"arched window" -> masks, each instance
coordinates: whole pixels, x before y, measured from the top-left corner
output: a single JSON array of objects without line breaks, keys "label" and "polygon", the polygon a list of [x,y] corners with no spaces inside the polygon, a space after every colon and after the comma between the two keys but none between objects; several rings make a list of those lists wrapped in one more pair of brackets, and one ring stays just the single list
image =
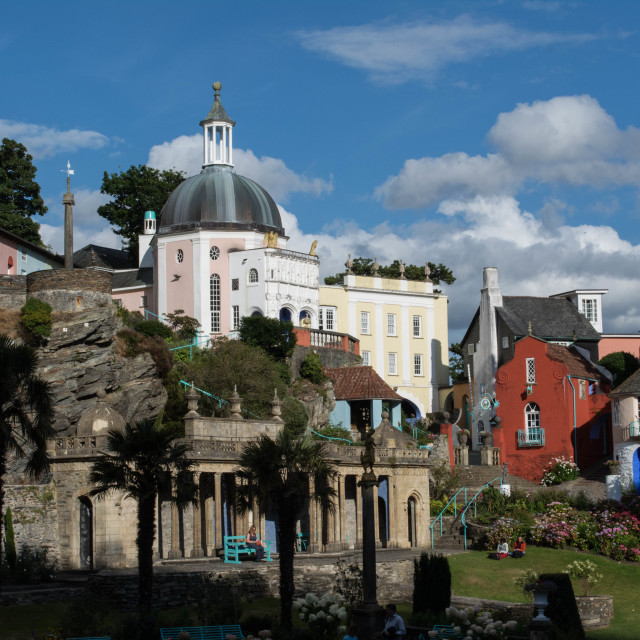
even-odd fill
[{"label": "arched window", "polygon": [[249,270],[248,280],[249,284],[253,284],[258,283],[258,273],[257,269],[253,268]]},{"label": "arched window", "polygon": [[220,276],[217,274],[212,274],[210,278],[210,301],[211,323],[211,333],[220,333],[221,329],[220,323],[221,313],[220,286]]},{"label": "arched window", "polygon": [[540,411],[539,407],[536,403],[530,402],[525,408],[525,430],[527,443],[537,443],[541,442]]}]

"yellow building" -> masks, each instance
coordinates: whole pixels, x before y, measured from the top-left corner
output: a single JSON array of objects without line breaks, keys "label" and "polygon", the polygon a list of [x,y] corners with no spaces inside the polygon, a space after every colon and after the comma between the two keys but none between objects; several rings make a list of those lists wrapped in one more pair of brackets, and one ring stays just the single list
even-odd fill
[{"label": "yellow building", "polygon": [[438,390],[449,385],[447,297],[433,292],[433,284],[430,280],[418,281],[346,274],[342,285],[321,286],[319,290],[319,329],[350,334],[360,340],[360,352],[364,365],[370,365],[404,400],[402,406],[405,416],[418,418],[441,409]]}]

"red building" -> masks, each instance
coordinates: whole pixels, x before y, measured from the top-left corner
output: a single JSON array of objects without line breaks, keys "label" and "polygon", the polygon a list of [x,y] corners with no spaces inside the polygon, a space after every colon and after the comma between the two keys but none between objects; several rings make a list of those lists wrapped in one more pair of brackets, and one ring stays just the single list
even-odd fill
[{"label": "red building", "polygon": [[502,425],[493,432],[494,447],[501,447],[501,460],[509,464],[508,473],[540,482],[546,466],[553,459],[561,456],[578,464],[579,468],[586,468],[599,461],[611,451],[610,402],[606,394],[610,391],[608,380],[578,349],[550,343],[528,335],[515,343],[513,358],[498,368],[496,375],[496,398],[499,403],[498,412]]}]

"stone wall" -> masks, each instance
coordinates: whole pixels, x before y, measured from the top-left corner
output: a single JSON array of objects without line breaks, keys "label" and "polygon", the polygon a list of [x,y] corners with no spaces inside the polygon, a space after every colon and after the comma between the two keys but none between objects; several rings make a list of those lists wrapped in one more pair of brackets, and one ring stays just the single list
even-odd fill
[{"label": "stone wall", "polygon": [[[156,571],[154,587],[154,609],[165,609],[196,604],[198,590],[206,577],[229,580],[230,587],[249,598],[279,597],[279,572],[276,564],[263,563],[258,566],[240,569],[231,573],[227,571],[194,572],[186,573]],[[376,570],[378,579],[377,597],[379,602],[406,602],[412,600],[413,588],[413,559],[392,562],[378,562]],[[137,600],[137,575],[104,571],[90,577],[90,588],[93,593],[107,600],[117,609],[125,611],[134,610]],[[333,589],[335,582],[335,565],[325,564],[321,561],[296,563],[295,572],[295,597],[302,596],[309,592],[320,594]]]},{"label": "stone wall", "polygon": [[16,549],[19,553],[24,546],[29,546],[35,549],[47,549],[51,557],[58,560],[58,547],[57,543],[58,527],[58,515],[56,507],[56,487],[54,483],[49,481],[44,484],[5,484],[4,509],[11,507],[16,543]]},{"label": "stone wall", "polygon": [[299,368],[306,356],[312,351],[318,354],[324,367],[331,368],[336,368],[356,365],[361,364],[361,358],[355,354],[346,352],[341,349],[331,348],[320,348],[316,347],[312,348],[303,346],[296,346],[290,360],[290,366],[292,374],[292,380],[299,378]]},{"label": "stone wall", "polygon": [[109,272],[97,270],[77,269],[71,270],[54,269],[35,272],[27,275],[27,296],[34,297],[50,304],[55,311],[80,311],[112,304],[111,295],[111,288],[112,276]]},{"label": "stone wall", "polygon": [[26,282],[27,276],[21,275],[0,275],[0,308],[11,310],[16,310],[21,308],[26,303],[27,293],[27,286]]}]

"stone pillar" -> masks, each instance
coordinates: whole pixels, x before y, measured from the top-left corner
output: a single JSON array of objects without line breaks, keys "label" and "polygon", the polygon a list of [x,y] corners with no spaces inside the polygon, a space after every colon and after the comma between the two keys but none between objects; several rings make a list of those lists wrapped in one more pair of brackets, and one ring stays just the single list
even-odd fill
[{"label": "stone pillar", "polygon": [[215,529],[215,534],[214,545],[215,549],[222,549],[224,545],[223,534],[223,515],[222,492],[222,473],[214,473],[214,489]]},{"label": "stone pillar", "polygon": [[308,549],[309,553],[316,553],[321,550],[322,540],[322,518],[319,512],[317,504],[312,497],[315,491],[315,480],[311,476],[309,479],[309,494],[310,498],[309,507],[309,521],[310,525]]},{"label": "stone pillar", "polygon": [[373,507],[374,527],[375,543],[377,547],[381,546],[379,531],[379,519],[378,496],[378,486],[376,485],[372,488],[373,498]]},{"label": "stone pillar", "polygon": [[[202,544],[202,516],[201,504],[203,502],[201,497],[199,497],[198,502],[193,505],[193,544],[190,557],[201,557],[205,556]],[[198,472],[194,472],[194,481],[197,487],[199,487],[201,474]]]},{"label": "stone pillar", "polygon": [[211,478],[208,478],[207,487],[207,493],[204,502],[205,534],[204,549],[205,547],[207,557],[211,557],[215,556],[215,546],[214,542],[215,538],[214,527],[214,498],[211,492]]},{"label": "stone pillar", "polygon": [[180,547],[179,524],[179,514],[177,505],[172,503],[171,506],[171,547],[168,556],[169,559],[178,559],[183,558],[183,553]]},{"label": "stone pillar", "polygon": [[356,486],[356,499],[357,539],[355,542],[355,548],[362,548],[363,533],[362,512],[363,507],[362,498],[362,492],[358,486]]},{"label": "stone pillar", "polygon": [[345,487],[346,477],[343,475],[338,475],[338,509],[339,539],[343,549],[349,548],[348,547],[346,532],[346,508]]}]

